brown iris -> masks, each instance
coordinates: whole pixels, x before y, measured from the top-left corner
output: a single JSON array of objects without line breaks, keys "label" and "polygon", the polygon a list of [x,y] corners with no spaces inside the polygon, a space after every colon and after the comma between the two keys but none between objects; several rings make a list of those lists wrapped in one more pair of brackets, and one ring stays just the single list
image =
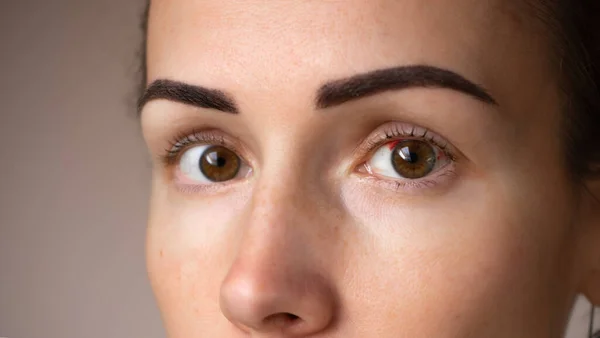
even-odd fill
[{"label": "brown iris", "polygon": [[398,143],[393,150],[391,160],[394,170],[402,177],[410,179],[417,179],[425,177],[433,171],[436,163],[436,152],[432,145],[426,142],[417,140],[406,140]]},{"label": "brown iris", "polygon": [[233,151],[221,146],[213,146],[204,151],[199,160],[199,164],[201,171],[210,181],[217,182],[222,182],[230,180],[236,177],[239,172],[241,164],[241,160]]}]

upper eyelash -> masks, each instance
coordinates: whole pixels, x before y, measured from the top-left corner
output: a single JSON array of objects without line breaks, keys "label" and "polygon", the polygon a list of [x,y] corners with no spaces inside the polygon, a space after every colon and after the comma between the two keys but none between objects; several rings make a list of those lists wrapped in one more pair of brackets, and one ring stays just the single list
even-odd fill
[{"label": "upper eyelash", "polygon": [[[442,139],[428,129],[412,125],[409,133],[401,128],[409,126],[401,123],[392,123],[378,128],[376,132],[363,141],[357,149],[362,158],[372,153],[380,147],[390,141],[404,137],[409,138],[414,138],[426,140],[439,148],[452,161],[456,161],[457,158],[454,152],[449,146],[448,142]],[[216,130],[199,130],[195,129],[190,132],[182,132],[178,134],[169,142],[169,148],[165,149],[165,153],[162,157],[163,162],[168,165],[174,165],[178,159],[182,151],[192,145],[199,144],[217,145],[226,146],[235,151],[237,150],[227,142],[223,134]],[[417,130],[421,130],[420,134]]]},{"label": "upper eyelash", "polygon": [[165,164],[170,165],[174,164],[177,160],[182,151],[192,145],[198,144],[202,144],[226,146],[227,143],[223,135],[214,130],[201,131],[199,130],[193,130],[188,133],[180,133],[169,142],[169,148],[164,150],[165,154],[162,159]]},{"label": "upper eyelash", "polygon": [[[452,161],[456,161],[457,158],[455,154],[450,148],[449,143],[426,128],[419,127],[412,125],[409,133],[404,130],[401,130],[403,126],[405,127],[409,125],[398,123],[394,123],[378,128],[378,132],[374,133],[373,136],[368,137],[365,143],[367,147],[363,146],[359,147],[359,152],[370,154],[386,143],[403,137],[427,140],[442,150],[447,157]],[[417,133],[419,129],[422,133]]]}]

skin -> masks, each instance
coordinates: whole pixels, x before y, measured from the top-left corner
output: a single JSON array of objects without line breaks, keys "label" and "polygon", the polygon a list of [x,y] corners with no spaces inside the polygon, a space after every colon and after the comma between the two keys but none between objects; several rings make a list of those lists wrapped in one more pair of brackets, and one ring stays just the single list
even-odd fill
[{"label": "skin", "polygon": [[[170,338],[209,337],[562,337],[575,296],[581,291],[600,304],[600,214],[589,193],[571,180],[564,162],[560,134],[562,118],[558,78],[549,58],[552,48],[524,4],[503,0],[251,1],[154,0],[151,6],[148,37],[148,84],[163,78],[220,90],[233,97],[240,114],[230,114],[162,99],[151,100],[142,109],[143,134],[155,162],[146,249],[149,277]],[[406,184],[407,180],[366,173],[362,165],[383,144],[364,154],[355,152],[376,129],[387,122],[425,128],[448,142],[455,154],[454,172],[418,185]],[[451,89],[421,88],[388,91],[325,109],[315,107],[315,96],[322,84],[379,69],[409,65],[428,65],[450,70],[485,88],[497,102],[495,106]],[[217,130],[234,145],[250,169],[245,176],[222,184],[201,185],[180,172],[180,162],[166,163],[160,159],[178,136],[208,129]],[[590,183],[589,192],[600,193],[598,186]]]}]

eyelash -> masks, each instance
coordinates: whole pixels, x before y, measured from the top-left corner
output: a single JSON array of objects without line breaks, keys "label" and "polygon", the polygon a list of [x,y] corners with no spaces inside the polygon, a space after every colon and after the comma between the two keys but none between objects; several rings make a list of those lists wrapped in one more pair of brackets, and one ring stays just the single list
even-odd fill
[{"label": "eyelash", "polygon": [[239,154],[239,152],[235,146],[226,140],[226,139],[222,133],[216,130],[202,130],[194,129],[189,132],[183,132],[178,134],[169,141],[169,147],[163,151],[166,154],[161,156],[161,161],[167,166],[172,166],[176,165],[183,151],[192,146],[200,144],[206,144],[224,146]]},{"label": "eyelash", "polygon": [[[383,125],[370,134],[371,135],[358,146],[356,153],[360,156],[356,156],[363,158],[371,154],[382,146],[397,140],[415,139],[427,141],[436,146],[453,162],[457,161],[456,151],[445,141],[439,136],[435,134],[426,128],[406,124],[397,122],[392,122]],[[406,131],[410,129],[410,133]]]},{"label": "eyelash", "polygon": [[[355,150],[355,157],[361,159],[352,166],[352,171],[356,172],[361,168],[365,168],[366,164],[372,155],[383,146],[398,140],[414,139],[426,141],[439,148],[453,165],[458,160],[457,151],[442,138],[425,128],[398,122],[389,122],[379,127],[363,140]],[[218,130],[214,129],[205,130],[193,129],[189,132],[181,132],[169,141],[169,146],[161,157],[161,162],[168,167],[176,166],[181,154],[190,147],[200,144],[220,145],[232,150],[245,161],[238,146]],[[436,179],[427,178],[412,180],[396,180],[392,178],[380,178],[375,175],[363,176],[367,179],[374,181],[386,188],[396,191],[411,189],[429,188],[438,185]],[[443,173],[435,175],[437,178],[444,177],[450,178],[456,175],[456,171],[451,168]]]}]

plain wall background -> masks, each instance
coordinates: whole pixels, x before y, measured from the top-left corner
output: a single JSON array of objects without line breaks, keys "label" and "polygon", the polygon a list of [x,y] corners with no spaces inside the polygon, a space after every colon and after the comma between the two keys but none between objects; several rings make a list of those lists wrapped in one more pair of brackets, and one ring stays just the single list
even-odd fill
[{"label": "plain wall background", "polygon": [[140,37],[137,27],[142,1],[105,0],[101,1],[61,0],[0,0],[0,320],[0,337],[21,338],[100,338],[165,337],[146,275],[144,256],[144,240],[150,169],[134,110],[136,58]]},{"label": "plain wall background", "polygon": [[[149,189],[150,167],[134,111],[137,61],[136,56],[140,39],[138,23],[143,1],[93,0],[0,0],[0,337],[21,338],[157,338],[165,336],[146,276],[144,257],[144,236]],[[574,313],[568,338],[585,338],[589,309],[583,299]]]}]

